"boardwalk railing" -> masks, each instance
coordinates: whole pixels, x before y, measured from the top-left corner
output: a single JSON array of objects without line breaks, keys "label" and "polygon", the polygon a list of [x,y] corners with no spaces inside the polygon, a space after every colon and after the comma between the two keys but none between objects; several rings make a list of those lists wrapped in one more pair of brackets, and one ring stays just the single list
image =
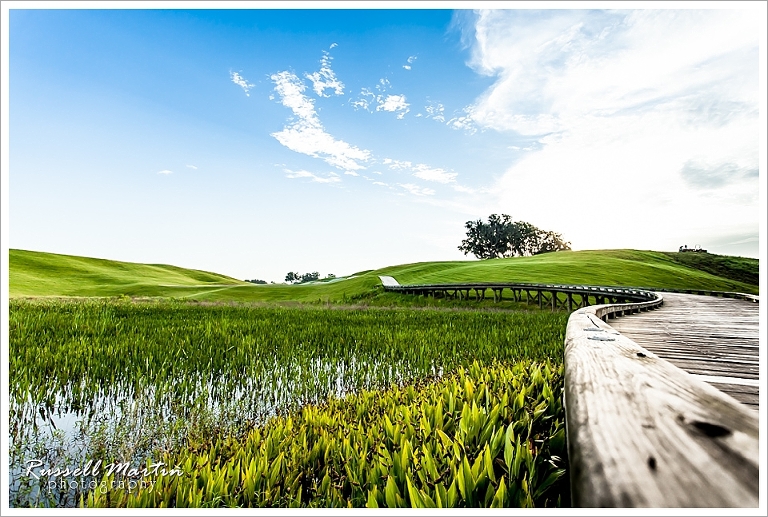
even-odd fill
[{"label": "boardwalk railing", "polygon": [[656,294],[647,290],[621,287],[613,287],[565,284],[509,283],[474,283],[454,284],[383,285],[385,291],[426,296],[480,301],[485,299],[488,291],[492,293],[495,302],[501,301],[505,290],[510,291],[513,301],[537,304],[539,308],[550,307],[554,310],[561,308],[571,311],[578,308],[596,304],[614,303],[644,302],[656,299]]},{"label": "boardwalk railing", "polygon": [[759,421],[755,412],[713,387],[697,379],[626,338],[603,321],[609,313],[623,310],[620,305],[598,305],[577,310],[570,316],[566,332],[565,367],[565,401],[572,497],[575,507],[758,507],[759,485]]},{"label": "boardwalk railing", "polygon": [[[472,283],[468,284],[386,285],[384,290],[404,293],[470,299],[470,291],[475,290],[475,300],[483,300],[487,290],[492,290],[495,301],[501,301],[503,289],[509,289],[515,301],[533,301],[556,309],[577,307],[568,320],[565,344],[565,401],[572,501],[576,507],[759,507],[759,422],[756,413],[717,389],[697,379],[615,331],[606,321],[621,315],[662,307],[663,297],[653,290],[577,285]],[[738,293],[692,290],[683,292],[738,298],[758,302],[757,296]]]},{"label": "boardwalk railing", "polygon": [[659,289],[643,288],[641,289],[658,292],[667,292],[702,295],[717,297],[740,299],[757,303],[759,303],[759,296],[757,295],[747,294],[738,292],[706,290],[698,289]]}]

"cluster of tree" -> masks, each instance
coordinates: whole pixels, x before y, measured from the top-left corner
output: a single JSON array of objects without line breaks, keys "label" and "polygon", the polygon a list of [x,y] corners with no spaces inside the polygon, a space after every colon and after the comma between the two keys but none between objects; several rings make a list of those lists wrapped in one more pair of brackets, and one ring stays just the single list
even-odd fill
[{"label": "cluster of tree", "polygon": [[542,230],[529,223],[522,221],[513,222],[510,216],[505,214],[492,214],[488,219],[487,223],[481,220],[466,222],[467,238],[463,240],[458,249],[466,254],[473,253],[478,259],[483,259],[535,255],[555,251],[570,250],[570,242],[563,241],[562,235],[554,232]]},{"label": "cluster of tree", "polygon": [[262,280],[258,279],[248,280],[247,279],[244,281],[249,282],[255,284],[267,284],[267,281]]},{"label": "cluster of tree", "polygon": [[[297,272],[290,272],[285,276],[285,281],[289,283],[302,283],[319,280],[319,274],[320,273],[316,272],[301,274]],[[334,274],[329,274],[322,280],[326,280],[336,278]]]}]

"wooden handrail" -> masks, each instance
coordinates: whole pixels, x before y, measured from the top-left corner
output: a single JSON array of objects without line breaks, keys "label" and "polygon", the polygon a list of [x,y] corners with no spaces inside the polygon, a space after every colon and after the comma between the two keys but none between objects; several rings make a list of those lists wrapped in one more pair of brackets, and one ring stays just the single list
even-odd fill
[{"label": "wooden handrail", "polygon": [[585,307],[571,313],[566,331],[565,352],[565,400],[572,501],[577,507],[758,507],[759,486],[759,425],[757,414],[715,388],[695,378],[622,335],[604,322],[610,315],[643,308],[630,306],[644,304],[616,304]]},{"label": "wooden handrail", "polygon": [[712,386],[697,379],[617,332],[605,321],[616,316],[662,307],[663,299],[658,290],[743,299],[759,303],[759,296],[741,293],[703,290],[678,290],[550,284],[465,283],[384,286],[387,291],[418,293],[465,289],[510,289],[590,295],[594,297],[635,300],[631,303],[600,304],[580,308],[571,314],[566,330],[565,347],[565,402],[572,502],[576,507],[759,507],[759,427],[758,414]]},{"label": "wooden handrail", "polygon": [[631,287],[613,286],[600,286],[581,284],[559,284],[537,283],[503,282],[469,282],[465,283],[437,284],[412,284],[382,285],[386,291],[405,292],[436,290],[471,289],[479,288],[492,289],[497,288],[520,289],[527,289],[533,291],[543,290],[548,292],[554,290],[558,292],[571,292],[575,294],[585,293],[593,294],[619,295],[632,297],[643,300],[656,298],[650,290]]},{"label": "wooden handrail", "polygon": [[640,288],[640,289],[659,292],[666,292],[703,295],[717,297],[731,298],[740,299],[757,303],[759,303],[759,295],[748,294],[739,292],[707,290],[701,289],[685,289],[649,288]]},{"label": "wooden handrail", "polygon": [[386,291],[409,293],[432,291],[479,289],[521,289],[526,290],[578,294],[601,295],[599,294],[616,295],[639,301],[655,299],[655,292],[668,292],[705,295],[710,296],[741,299],[759,303],[759,296],[737,292],[700,289],[678,289],[614,286],[604,286],[581,284],[562,284],[507,282],[474,282],[443,284],[397,284],[393,277],[383,277],[392,280],[394,284],[382,282]]},{"label": "wooden handrail", "polygon": [[[597,303],[614,302],[642,302],[655,299],[656,295],[650,291],[628,287],[616,287],[564,284],[514,283],[489,283],[479,282],[444,284],[421,284],[399,285],[393,277],[381,277],[384,291],[397,292],[407,294],[418,294],[435,296],[439,293],[446,297],[450,296],[468,299],[470,291],[475,290],[475,300],[485,299],[486,290],[491,290],[495,301],[501,301],[504,288],[513,291],[515,301],[522,301],[522,293],[526,293],[526,304],[531,300],[530,292],[537,293],[537,301],[542,307],[542,292],[550,297],[547,303],[554,310],[561,307],[572,311],[573,295],[578,295],[581,299],[576,307],[589,306],[589,296]],[[561,294],[565,294],[566,298],[563,302],[557,298]]]}]

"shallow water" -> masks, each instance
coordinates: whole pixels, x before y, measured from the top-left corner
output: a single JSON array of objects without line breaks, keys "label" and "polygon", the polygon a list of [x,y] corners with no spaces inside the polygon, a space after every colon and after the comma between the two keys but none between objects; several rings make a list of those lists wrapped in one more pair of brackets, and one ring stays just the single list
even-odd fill
[{"label": "shallow water", "polygon": [[[241,377],[234,390],[221,393],[221,378],[210,378],[191,397],[173,400],[149,388],[137,394],[126,386],[115,386],[103,391],[86,406],[73,410],[72,389],[57,394],[50,408],[35,404],[29,397],[24,403],[12,403],[11,413],[13,422],[10,439],[9,491],[11,506],[46,506],[67,507],[78,506],[82,493],[98,485],[100,479],[87,475],[62,483],[63,476],[34,476],[43,469],[74,469],[99,460],[106,464],[128,461],[132,466],[144,465],[148,457],[156,457],[160,452],[184,447],[191,432],[204,434],[216,431],[236,433],[265,421],[272,416],[294,410],[306,404],[320,403],[329,396],[339,397],[363,388],[374,388],[405,381],[417,374],[406,364],[370,364],[353,357],[345,361],[314,359],[301,371],[293,365],[276,365],[258,377]],[[442,368],[434,367],[434,376],[442,375]]]},{"label": "shallow water", "polygon": [[274,415],[365,388],[378,389],[405,382],[442,375],[442,371],[475,361],[515,361],[522,357],[541,360],[562,356],[564,315],[465,311],[341,310],[211,305],[176,302],[131,302],[90,300],[73,302],[12,302],[9,313],[9,354],[11,466],[11,505],[71,506],[77,504],[77,489],[57,488],[49,494],[38,491],[42,481],[24,474],[25,461],[38,458],[45,467],[75,468],[92,461],[123,461],[138,465],[148,457],[194,445],[205,447],[209,438],[244,431]]}]

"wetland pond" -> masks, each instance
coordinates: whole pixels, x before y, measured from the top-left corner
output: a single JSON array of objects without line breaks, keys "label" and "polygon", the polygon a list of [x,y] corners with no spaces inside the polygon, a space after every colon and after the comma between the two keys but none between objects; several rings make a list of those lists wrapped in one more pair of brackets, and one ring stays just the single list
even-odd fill
[{"label": "wetland pond", "polygon": [[[434,378],[475,360],[514,362],[523,358],[544,360],[561,357],[566,314],[544,312],[523,312],[248,306],[169,301],[11,301],[9,314],[10,468],[10,506],[79,506],[81,495],[97,488],[108,468],[144,468],[163,452],[202,446],[216,436],[241,434],[275,415],[290,413],[307,404],[321,404],[330,396],[338,397],[364,389],[381,389],[426,378]],[[175,465],[154,466],[172,472]]]}]

